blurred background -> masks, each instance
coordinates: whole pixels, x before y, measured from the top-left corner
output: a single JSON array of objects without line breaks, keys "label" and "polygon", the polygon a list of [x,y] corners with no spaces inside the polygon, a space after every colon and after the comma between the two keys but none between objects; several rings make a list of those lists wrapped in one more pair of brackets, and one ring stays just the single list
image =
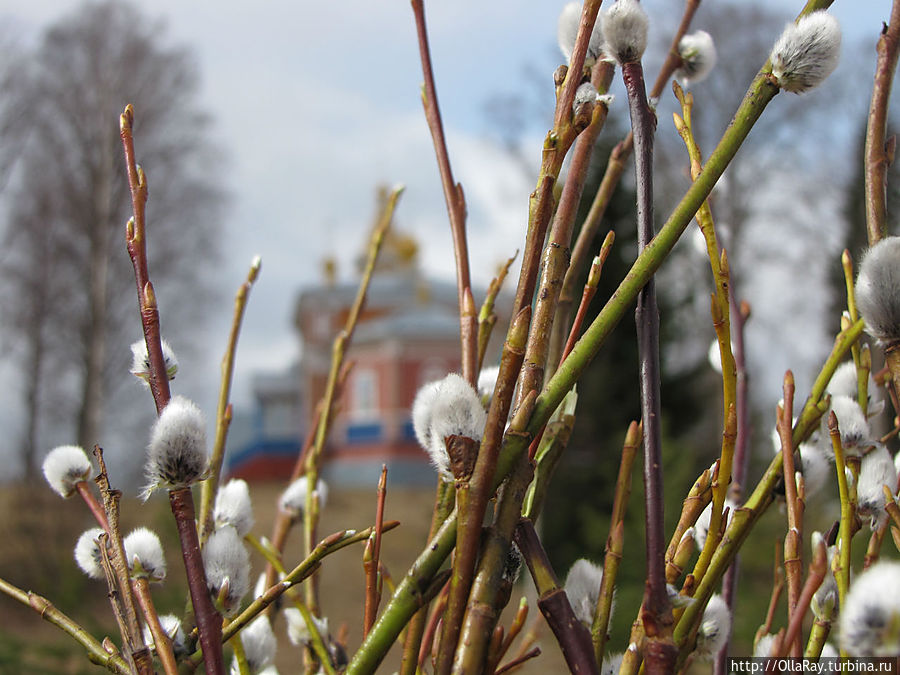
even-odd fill
[{"label": "blurred background", "polygon": [[[418,386],[459,367],[455,283],[444,201],[419,96],[421,78],[412,15],[407,4],[270,2],[261,9],[238,3],[33,2],[1,0],[0,10],[0,344],[3,508],[0,576],[45,594],[67,612],[85,608],[85,597],[96,599],[84,621],[97,634],[115,630],[103,597],[71,564],[71,547],[88,521],[78,508],[62,509],[40,480],[39,464],[48,450],[61,442],[104,446],[114,484],[136,495],[154,409],[146,389],[128,373],[131,343],[142,337],[123,228],[130,211],[117,123],[126,102],[135,104],[137,157],[149,177],[148,246],[165,335],[181,359],[173,390],[195,399],[212,418],[234,295],[256,253],[263,262],[240,337],[233,395],[235,415],[228,445],[228,473],[249,479],[257,507],[270,511],[305,435],[324,381],[331,341],[353,298],[369,231],[387,185],[406,185],[352,352],[354,367],[330,443],[326,473],[337,503],[323,531],[369,524],[380,464],[389,466],[389,501],[405,521],[390,567],[398,577],[422,545],[435,477],[412,435],[408,409]],[[845,35],[841,64],[824,86],[807,96],[778,95],[714,193],[714,213],[731,262],[735,295],[753,308],[746,329],[755,478],[772,453],[769,434],[785,368],[793,369],[801,402],[837,331],[844,298],[839,255],[846,246],[857,259],[864,243],[860,160],[877,37],[891,4],[884,2],[834,4]],[[563,60],[554,42],[560,3],[464,2],[426,6],[438,89],[455,177],[465,187],[476,303],[500,264],[522,247],[527,205],[553,109],[552,72]],[[560,576],[577,556],[601,560],[623,432],[638,412],[633,324],[625,320],[582,381],[575,434],[548,503],[542,536]],[[720,383],[706,356],[714,334],[708,317],[709,269],[691,226],[662,270],[667,516],[674,525],[681,498],[698,473],[716,457],[721,431]],[[801,7],[781,1],[742,3],[706,1],[692,25],[715,36],[720,62],[708,80],[695,85],[695,124],[702,150],[711,150],[782,27]],[[65,637],[9,601],[0,602],[0,672],[79,672],[86,667]],[[660,223],[689,184],[685,152],[671,122],[674,100],[668,87],[658,103],[657,218]],[[748,598],[734,653],[745,653],[765,610],[765,588],[769,585],[772,543],[783,526],[774,513],[762,523],[738,596]],[[611,293],[635,256],[630,168],[600,230],[615,229],[618,240],[602,280],[601,299]],[[612,644],[623,647],[642,588],[641,508],[633,499],[626,550],[636,562],[623,570]],[[644,65],[653,80],[682,9],[677,3],[647,0],[652,40]],[[609,121],[598,143],[590,184],[598,185],[610,150],[628,129],[624,91],[618,81]],[[127,522],[151,524],[175,537],[161,500],[145,508],[126,502]],[[360,639],[352,594],[332,614],[351,624],[351,647]],[[164,596],[174,610],[184,598],[175,575]],[[498,302],[502,335],[510,299]],[[271,521],[258,514],[261,534]]]}]

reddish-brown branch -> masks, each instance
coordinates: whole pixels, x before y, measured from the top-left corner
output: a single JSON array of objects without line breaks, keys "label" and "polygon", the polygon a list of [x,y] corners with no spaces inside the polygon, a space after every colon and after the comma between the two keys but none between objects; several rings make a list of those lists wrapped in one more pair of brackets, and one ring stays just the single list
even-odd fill
[{"label": "reddish-brown branch", "polygon": [[450,222],[455,255],[461,326],[461,341],[463,376],[474,387],[477,377],[474,367],[477,362],[477,332],[468,317],[474,318],[474,301],[471,314],[466,311],[467,301],[466,294],[471,301],[471,286],[466,231],[466,204],[462,186],[454,181],[448,153],[434,79],[425,20],[423,0],[411,0],[415,21],[424,81],[422,96],[426,118],[432,137]]},{"label": "reddish-brown branch", "polygon": [[120,117],[120,135],[123,145],[134,216],[126,228],[127,249],[134,268],[143,332],[148,353],[149,369],[148,383],[159,414],[166,405],[171,397],[167,372],[162,350],[158,307],[149,274],[146,251],[145,208],[148,195],[146,177],[143,171],[136,163],[133,138],[134,111],[129,103]]},{"label": "reddish-brown branch", "polygon": [[[782,445],[783,469],[788,519],[788,531],[785,538],[785,568],[787,583],[788,616],[789,622],[793,622],[800,600],[802,576],[802,505],[798,492],[795,474],[794,451],[792,437],[793,398],[795,389],[793,375],[789,369],[784,376],[783,394],[784,400],[783,408],[779,413],[778,430]],[[802,656],[802,647],[798,633],[792,643],[785,643],[792,657]]]},{"label": "reddish-brown branch", "polygon": [[900,0],[894,0],[889,25],[884,26],[876,47],[878,55],[868,120],[865,148],[865,200],[867,229],[869,245],[873,245],[888,234],[886,218],[886,196],[887,170],[893,159],[894,146],[892,142],[886,142],[886,134],[889,100],[900,48]]},{"label": "reddish-brown branch", "polygon": [[204,657],[207,673],[221,675],[225,672],[222,650],[222,619],[214,607],[209,592],[199,544],[199,539],[195,523],[195,510],[190,487],[169,491],[170,506],[174,516],[179,536],[190,595],[199,634],[199,639]]},{"label": "reddish-brown branch", "polygon": [[386,486],[387,466],[383,465],[377,488],[376,514],[372,539],[371,560],[366,560],[366,593],[364,613],[364,623],[363,636],[367,635],[375,621],[380,598],[378,576],[384,509],[386,494]]},{"label": "reddish-brown branch", "polygon": [[100,526],[108,533],[110,532],[109,524],[104,510],[91,491],[89,484],[85,481],[79,481],[74,487],[83,500]]},{"label": "reddish-brown branch", "polygon": [[500,675],[511,671],[521,666],[527,661],[540,655],[541,651],[540,647],[533,647],[532,649],[523,654],[516,657],[496,670],[493,675]]}]

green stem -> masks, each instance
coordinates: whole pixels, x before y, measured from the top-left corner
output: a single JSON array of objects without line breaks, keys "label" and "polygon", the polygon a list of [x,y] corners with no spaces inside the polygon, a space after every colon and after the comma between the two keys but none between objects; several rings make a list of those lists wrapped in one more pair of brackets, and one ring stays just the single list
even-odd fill
[{"label": "green stem", "polygon": [[0,591],[24,605],[32,608],[41,618],[58,627],[72,637],[84,647],[91,662],[104,667],[111,672],[120,675],[130,675],[131,671],[124,659],[117,655],[108,653],[101,644],[80,625],[58,609],[43,597],[31,592],[27,592],[0,578]]},{"label": "green stem", "polygon": [[[707,571],[694,592],[694,602],[686,607],[676,625],[674,637],[682,652],[680,658],[687,657],[683,649],[696,626],[703,608],[752,527],[772,502],[774,489],[782,475],[782,457],[780,452],[774,458],[745,504],[736,511],[711,561]],[[835,370],[862,333],[864,325],[861,319],[837,335],[832,351],[816,379],[802,411],[794,427],[792,437],[793,445],[797,446],[809,437],[827,406],[827,402],[822,399],[825,389]]]},{"label": "green stem", "polygon": [[231,420],[230,394],[238,339],[250,289],[258,276],[261,264],[259,258],[255,258],[251,265],[247,278],[238,290],[235,297],[233,318],[228,343],[221,364],[221,379],[216,420],[216,434],[209,463],[208,479],[202,483],[199,516],[200,540],[203,544],[214,528],[213,517],[213,507],[221,478],[221,471],[224,458],[225,443]]},{"label": "green stem", "polygon": [[[343,363],[364,304],[380,250],[393,218],[396,205],[404,188],[399,186],[393,190],[383,208],[370,239],[366,263],[354,303],[351,307],[343,329],[335,339],[332,349],[332,359],[314,442],[306,462],[306,476],[308,484],[304,514],[304,554],[306,558],[312,554],[319,515],[319,505],[316,488],[322,456],[335,411],[334,406]],[[314,578],[305,588],[306,604],[314,614],[318,611],[317,585]]]},{"label": "green stem", "polygon": [[853,533],[853,523],[855,518],[854,507],[846,475],[847,461],[846,463],[837,419],[833,411],[829,413],[828,426],[835,458],[840,500],[840,517],[838,547],[834,563],[834,572],[838,590],[839,607],[845,607],[849,587],[851,560],[851,541]]}]

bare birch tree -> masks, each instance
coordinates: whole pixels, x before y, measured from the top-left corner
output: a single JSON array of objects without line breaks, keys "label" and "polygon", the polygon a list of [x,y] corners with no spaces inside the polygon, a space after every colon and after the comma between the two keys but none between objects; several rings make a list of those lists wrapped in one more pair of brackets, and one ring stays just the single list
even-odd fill
[{"label": "bare birch tree", "polygon": [[0,262],[2,327],[23,375],[26,420],[20,452],[27,476],[35,471],[41,414],[56,412],[55,422],[68,425],[69,438],[88,448],[100,440],[106,400],[125,378],[129,342],[140,335],[134,299],[133,276],[124,244],[124,225],[130,206],[118,134],[118,117],[127,102],[139,110],[141,152],[151,189],[149,237],[158,278],[167,280],[157,290],[162,305],[173,289],[190,285],[192,292],[167,308],[165,329],[170,337],[182,324],[178,317],[197,317],[206,273],[215,254],[218,220],[223,194],[215,172],[216,154],[207,134],[208,120],[198,106],[198,72],[187,50],[167,45],[164,27],[122,2],[87,3],[49,28],[33,54],[27,55],[5,93],[16,104],[5,106],[0,166],[12,168],[5,201],[4,252]]}]

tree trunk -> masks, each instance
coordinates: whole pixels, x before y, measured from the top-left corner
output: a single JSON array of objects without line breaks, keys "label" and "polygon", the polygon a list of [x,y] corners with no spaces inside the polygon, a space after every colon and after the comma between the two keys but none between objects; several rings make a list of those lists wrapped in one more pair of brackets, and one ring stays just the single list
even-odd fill
[{"label": "tree trunk", "polygon": [[113,173],[113,137],[104,133],[102,150],[97,174],[95,198],[95,212],[96,218],[90,233],[90,243],[88,279],[88,295],[89,299],[88,320],[84,327],[84,369],[78,427],[78,443],[86,449],[100,442],[100,436],[104,399],[104,377],[106,349],[108,302],[108,284],[111,226],[111,212]]}]

